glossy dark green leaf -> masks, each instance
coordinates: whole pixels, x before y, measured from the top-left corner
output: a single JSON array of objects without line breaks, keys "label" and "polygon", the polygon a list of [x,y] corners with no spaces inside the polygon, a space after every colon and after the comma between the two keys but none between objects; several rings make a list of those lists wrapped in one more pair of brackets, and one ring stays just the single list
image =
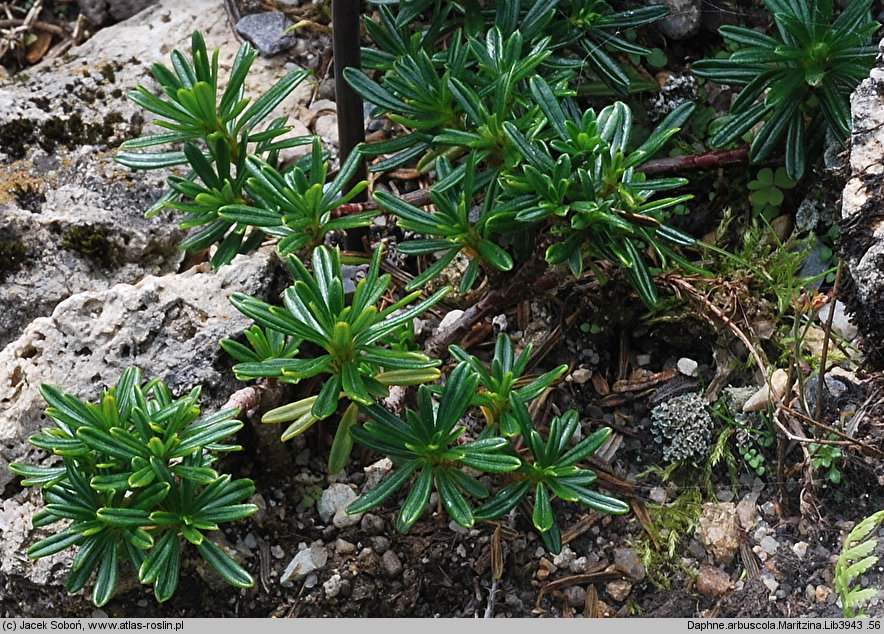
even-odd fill
[{"label": "glossy dark green leaf", "polygon": [[205,539],[196,547],[203,558],[221,577],[224,581],[233,586],[241,588],[248,588],[253,586],[254,581],[249,573],[232,559],[218,546],[210,539]]},{"label": "glossy dark green leaf", "polygon": [[411,489],[397,517],[396,530],[401,533],[406,533],[416,521],[420,518],[427,506],[432,488],[433,478],[433,472],[432,468],[424,465],[413,484]]},{"label": "glossy dark green leaf", "polygon": [[111,539],[105,548],[99,568],[93,593],[93,601],[96,606],[100,607],[104,605],[112,598],[116,588],[119,576],[119,566],[116,545]]},{"label": "glossy dark green leaf", "polygon": [[458,524],[466,528],[470,528],[474,525],[474,521],[471,508],[462,494],[458,489],[448,472],[442,469],[436,469],[434,478],[437,491],[444,507],[451,518]]}]

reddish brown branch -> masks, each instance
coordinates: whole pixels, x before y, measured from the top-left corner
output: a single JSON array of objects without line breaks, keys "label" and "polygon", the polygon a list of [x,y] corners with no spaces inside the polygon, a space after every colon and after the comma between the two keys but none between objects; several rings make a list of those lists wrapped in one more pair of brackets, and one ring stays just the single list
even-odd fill
[{"label": "reddish brown branch", "polygon": [[748,163],[748,147],[735,149],[711,152],[695,155],[690,155],[662,158],[649,161],[636,169],[648,176],[658,176],[670,174],[677,174],[688,171],[695,171],[710,170],[733,165],[743,165]]}]

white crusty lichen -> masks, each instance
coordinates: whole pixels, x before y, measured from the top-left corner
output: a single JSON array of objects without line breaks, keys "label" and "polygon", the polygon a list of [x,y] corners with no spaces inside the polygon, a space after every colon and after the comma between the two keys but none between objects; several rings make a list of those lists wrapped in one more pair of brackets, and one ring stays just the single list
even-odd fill
[{"label": "white crusty lichen", "polygon": [[679,461],[694,457],[701,457],[708,453],[711,442],[713,423],[706,402],[699,393],[688,393],[673,398],[657,406],[651,411],[652,431],[655,441],[664,445],[663,459],[671,462]]}]

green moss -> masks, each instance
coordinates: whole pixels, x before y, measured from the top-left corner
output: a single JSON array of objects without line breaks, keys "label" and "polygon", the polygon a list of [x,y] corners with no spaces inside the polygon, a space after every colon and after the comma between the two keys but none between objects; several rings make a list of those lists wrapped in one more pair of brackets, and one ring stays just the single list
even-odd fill
[{"label": "green moss", "polygon": [[24,183],[15,183],[12,185],[11,192],[16,202],[20,208],[35,213],[40,213],[42,204],[46,201],[45,194],[37,187],[30,183],[26,182]]},{"label": "green moss", "polygon": [[116,248],[108,239],[108,228],[103,226],[76,226],[67,230],[62,237],[61,244],[62,248],[79,253],[94,264],[103,268],[110,268],[116,263]]},{"label": "green moss", "polygon": [[7,123],[0,127],[0,150],[8,155],[14,160],[24,158],[28,144],[33,140],[35,131],[35,126],[33,122],[28,120],[15,120]]},{"label": "green moss", "polygon": [[102,65],[98,69],[100,73],[108,83],[115,83],[115,70],[110,63],[106,63]]},{"label": "green moss", "polygon": [[0,231],[0,282],[4,282],[7,275],[20,269],[27,255],[27,249],[15,237],[5,232]]}]

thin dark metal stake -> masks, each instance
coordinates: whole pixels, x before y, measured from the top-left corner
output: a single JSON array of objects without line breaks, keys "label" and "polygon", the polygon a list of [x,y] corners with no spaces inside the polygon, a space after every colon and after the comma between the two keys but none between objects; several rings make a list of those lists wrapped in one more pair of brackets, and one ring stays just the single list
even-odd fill
[{"label": "thin dark metal stake", "polygon": [[[347,67],[361,68],[360,43],[360,0],[332,0],[333,49],[340,159],[342,164],[357,145],[365,140],[363,100],[345,81],[342,70]],[[346,249],[357,251],[362,250],[362,238],[368,234],[365,228],[347,230]],[[367,178],[367,169],[364,159],[347,188]],[[368,200],[364,190],[353,202],[360,202]]]}]

